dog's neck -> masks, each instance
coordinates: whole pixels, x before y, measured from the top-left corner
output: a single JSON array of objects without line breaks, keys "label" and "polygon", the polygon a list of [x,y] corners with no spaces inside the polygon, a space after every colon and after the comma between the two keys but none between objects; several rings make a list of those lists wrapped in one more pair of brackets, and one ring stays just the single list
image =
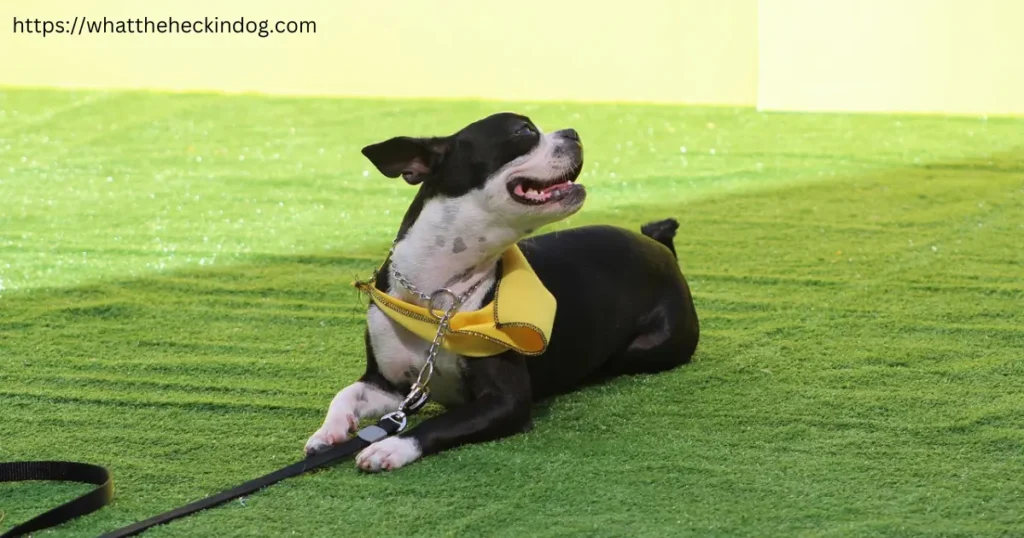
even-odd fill
[{"label": "dog's neck", "polygon": [[[390,295],[422,304],[421,300],[397,283],[392,272],[396,269],[421,292],[428,294],[445,287],[460,296],[482,280],[493,280],[496,276],[497,263],[503,252],[525,234],[511,228],[495,226],[491,215],[470,197],[454,198],[431,198],[422,204],[417,214],[409,215],[399,239],[394,248]],[[489,286],[485,281],[474,294],[485,293]]]}]

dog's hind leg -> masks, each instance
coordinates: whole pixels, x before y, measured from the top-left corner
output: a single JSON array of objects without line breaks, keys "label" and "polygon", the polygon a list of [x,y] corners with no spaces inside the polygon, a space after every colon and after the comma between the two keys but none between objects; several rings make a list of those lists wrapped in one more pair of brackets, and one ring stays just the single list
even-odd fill
[{"label": "dog's hind leg", "polygon": [[691,306],[687,310],[679,307],[678,301],[663,299],[659,305],[639,322],[636,334],[628,345],[618,356],[613,358],[599,372],[598,377],[660,372],[672,369],[689,362],[696,349],[699,338],[699,330],[696,315]]},{"label": "dog's hind leg", "polygon": [[[645,316],[641,317],[632,340],[618,356],[613,358],[598,372],[597,377],[662,372],[689,362],[696,349],[699,339],[699,324],[691,293],[685,279],[680,275],[678,281],[666,288],[666,292],[656,303]],[[646,223],[641,228],[642,233],[667,247],[675,258],[674,238],[679,227],[679,222],[672,218]]]}]

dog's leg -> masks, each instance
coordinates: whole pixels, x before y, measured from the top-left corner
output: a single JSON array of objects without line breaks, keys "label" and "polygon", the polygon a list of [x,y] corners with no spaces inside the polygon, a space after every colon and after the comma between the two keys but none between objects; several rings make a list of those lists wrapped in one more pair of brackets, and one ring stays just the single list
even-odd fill
[{"label": "dog's leg", "polygon": [[422,457],[466,444],[490,441],[522,432],[529,426],[532,400],[529,376],[523,357],[513,353],[506,353],[495,357],[466,359],[465,376],[472,398],[467,404],[425,421],[407,433],[385,439],[366,448],[356,457],[356,465],[366,471],[394,470]]},{"label": "dog's leg", "polygon": [[388,382],[378,373],[367,373],[358,381],[341,390],[333,399],[321,428],[310,437],[305,446],[306,455],[315,454],[346,440],[350,434],[356,430],[360,419],[367,418],[376,418],[397,410],[402,400],[401,394],[395,392]]},{"label": "dog's leg", "polygon": [[364,330],[364,339],[366,358],[366,369],[358,381],[343,389],[335,396],[330,405],[322,427],[311,436],[304,447],[307,455],[315,454],[345,441],[358,426],[359,420],[365,418],[376,418],[397,410],[404,397],[399,390],[380,373],[371,341],[369,330]]}]

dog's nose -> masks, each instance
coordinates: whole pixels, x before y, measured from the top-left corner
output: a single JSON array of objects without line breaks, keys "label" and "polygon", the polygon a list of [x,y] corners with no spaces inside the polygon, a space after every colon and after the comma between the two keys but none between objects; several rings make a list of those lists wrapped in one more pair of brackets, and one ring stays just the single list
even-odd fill
[{"label": "dog's nose", "polygon": [[580,137],[578,133],[574,129],[568,128],[570,129],[565,129],[558,132],[561,137],[576,141],[576,142],[580,142]]}]

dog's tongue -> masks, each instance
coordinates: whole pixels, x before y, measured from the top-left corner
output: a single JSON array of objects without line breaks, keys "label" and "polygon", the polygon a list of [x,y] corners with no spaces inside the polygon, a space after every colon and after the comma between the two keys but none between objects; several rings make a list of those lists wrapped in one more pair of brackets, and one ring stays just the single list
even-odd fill
[{"label": "dog's tongue", "polygon": [[563,183],[559,183],[551,185],[547,187],[542,190],[543,193],[549,193],[564,186],[568,184],[568,182],[561,182]]}]

